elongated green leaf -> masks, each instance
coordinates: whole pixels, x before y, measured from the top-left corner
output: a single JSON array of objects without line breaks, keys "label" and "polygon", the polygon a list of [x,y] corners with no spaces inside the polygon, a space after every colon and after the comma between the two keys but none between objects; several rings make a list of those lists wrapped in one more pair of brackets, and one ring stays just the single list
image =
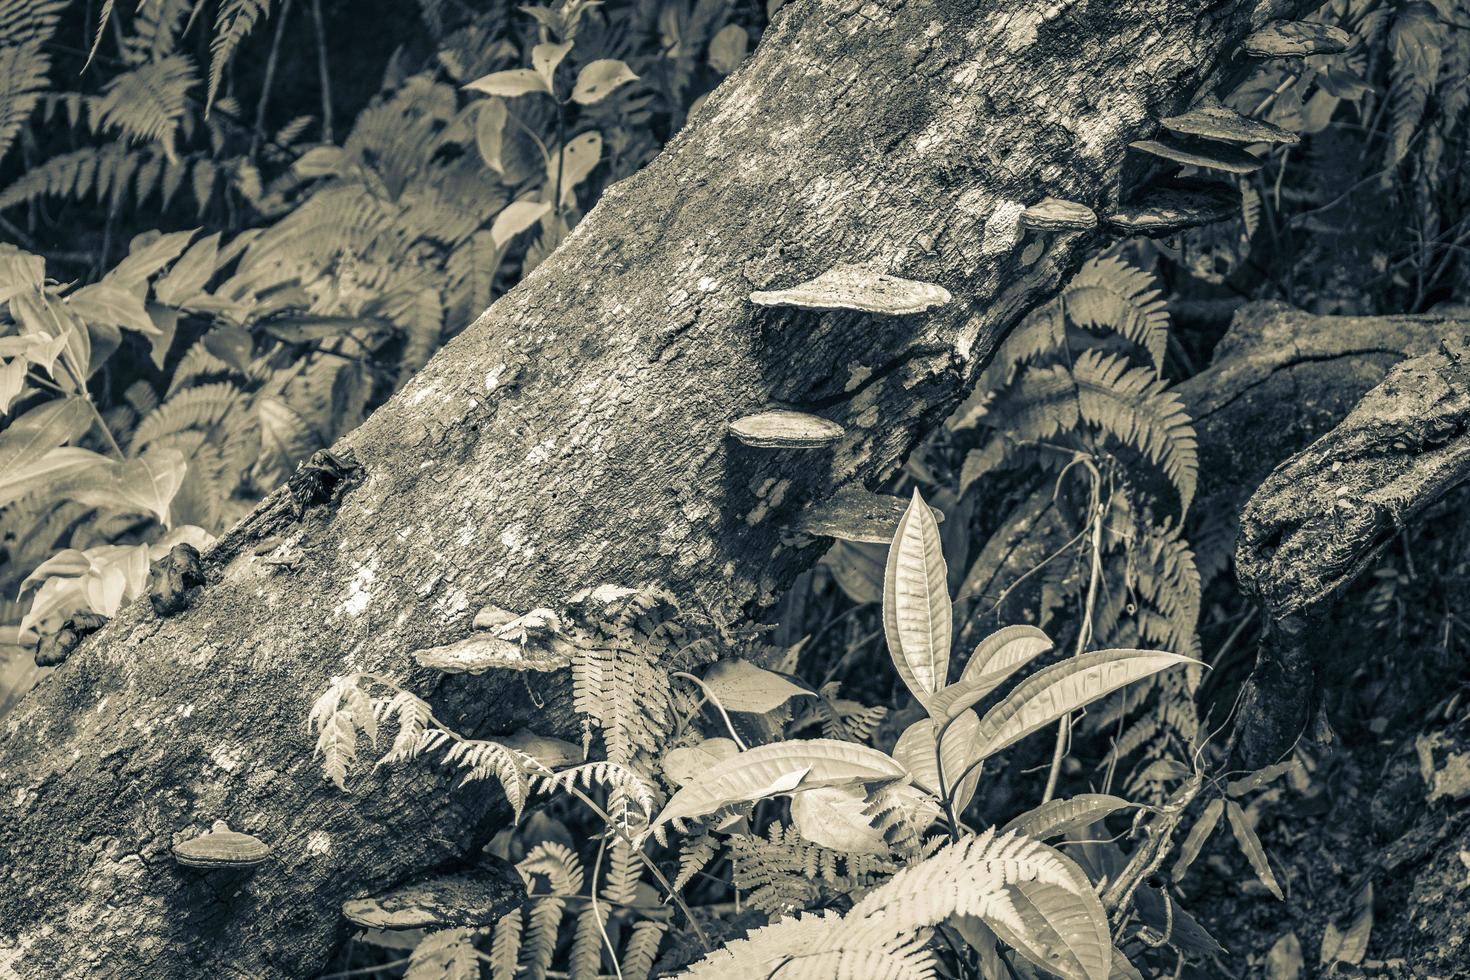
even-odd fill
[{"label": "elongated green leaf", "polygon": [[1078,868],[1083,887],[1073,890],[1042,881],[1019,881],[1007,887],[1007,893],[1025,928],[1017,932],[999,916],[987,921],[1000,937],[1028,960],[1045,970],[1070,980],[1109,980],[1113,949],[1103,906]]},{"label": "elongated green leaf", "polygon": [[936,720],[951,718],[990,694],[1016,671],[1052,646],[1052,641],[1040,630],[1032,626],[1018,625],[1004,628],[992,634],[977,647],[959,680],[944,688],[931,699],[926,708]]},{"label": "elongated green leaf", "polygon": [[93,416],[85,398],[71,397],[50,401],[25,413],[0,434],[0,474],[7,474],[34,463],[51,450],[78,438],[91,427]]},{"label": "elongated green leaf", "polygon": [[495,96],[514,97],[529,94],[552,94],[542,76],[532,69],[513,69],[489,74],[466,84],[465,88]]},{"label": "elongated green leaf", "polygon": [[909,506],[901,520],[890,548],[884,582],[884,628],[890,653],[898,673],[920,704],[925,704],[947,681],[952,629],[952,609],[947,587],[947,575],[937,523],[916,488]]},{"label": "elongated green leaf", "polygon": [[638,78],[623,61],[615,59],[600,59],[588,63],[579,73],[571,97],[573,101],[581,105],[590,105],[599,102],[619,87]]},{"label": "elongated green leaf", "polygon": [[[956,812],[962,812],[973,797],[979,782],[980,771],[978,767],[968,774],[956,790],[954,784],[966,767],[971,754],[971,746],[979,725],[979,716],[973,711],[966,711],[950,724],[944,735],[943,752],[946,787],[952,789]],[[935,725],[930,719],[921,719],[908,727],[895,744],[893,756],[908,772],[916,785],[936,796],[941,794],[938,767],[935,752]]]},{"label": "elongated green leaf", "polygon": [[146,311],[142,296],[131,290],[106,282],[98,282],[80,288],[65,298],[66,307],[89,324],[109,325],[127,329],[147,335],[158,334],[158,329]]},{"label": "elongated green leaf", "polygon": [[521,232],[529,228],[551,210],[551,203],[521,200],[511,203],[498,214],[490,229],[490,236],[498,250],[503,250],[508,242]]},{"label": "elongated green leaf", "polygon": [[797,789],[906,778],[906,771],[890,756],[864,745],[833,739],[784,741],[757,747],[711,766],[699,778],[678,790],[653,822],[653,826],[705,816],[733,803],[748,802]]},{"label": "elongated green leaf", "polygon": [[979,643],[966,664],[960,680],[996,673],[1005,668],[1016,669],[1040,654],[1052,648],[1053,642],[1045,632],[1035,626],[1017,624],[1002,628],[992,633]]},{"label": "elongated green leaf", "polygon": [[792,698],[800,696],[814,696],[815,692],[804,689],[781,675],[742,660],[730,660],[717,663],[707,671],[703,679],[706,688],[726,710],[762,714],[773,710]]},{"label": "elongated green leaf", "polygon": [[549,163],[546,184],[548,193],[552,193],[557,181],[557,161],[559,156],[561,169],[561,195],[563,206],[574,201],[576,188],[581,185],[600,161],[603,147],[602,135],[594,130],[579,135],[568,142],[564,150],[552,157]]},{"label": "elongated green leaf", "polygon": [[1071,798],[1051,800],[1011,820],[1001,829],[1001,833],[1014,831],[1037,840],[1044,840],[1082,829],[1113,812],[1136,805],[1119,797],[1102,794],[1079,794]]},{"label": "elongated green leaf", "polygon": [[0,506],[8,505],[26,494],[49,486],[58,481],[79,476],[94,469],[105,470],[109,465],[107,458],[89,450],[77,447],[60,447],[51,449],[38,458],[26,464],[0,472]]},{"label": "elongated green leaf", "polygon": [[1232,831],[1243,852],[1259,879],[1278,900],[1284,901],[1284,894],[1272,869],[1262,846],[1242,808],[1233,800],[1225,800],[1226,816]]},{"label": "elongated green leaf", "polygon": [[1197,662],[1178,654],[1139,650],[1107,650],[1084,654],[1047,667],[1028,678],[983,717],[977,735],[977,757],[984,758],[1119,688],[1171,666]]},{"label": "elongated green leaf", "polygon": [[554,76],[557,67],[573,47],[572,41],[561,43],[540,43],[533,47],[531,57],[534,70],[542,79],[548,92],[554,92]]},{"label": "elongated green leaf", "polygon": [[802,790],[793,794],[791,809],[793,824],[803,838],[820,846],[852,854],[887,854],[888,848],[881,832],[872,825],[871,819],[864,814],[869,794],[862,786],[829,786]]},{"label": "elongated green leaf", "polygon": [[163,234],[150,231],[135,236],[130,243],[128,255],[103,277],[103,282],[129,289],[141,286],[146,280],[178,257],[188,245],[199,229]]},{"label": "elongated green leaf", "polygon": [[1224,809],[1222,799],[1214,799],[1207,804],[1181,845],[1179,855],[1171,873],[1175,881],[1181,881],[1188,869],[1197,858],[1204,844],[1217,825]]}]

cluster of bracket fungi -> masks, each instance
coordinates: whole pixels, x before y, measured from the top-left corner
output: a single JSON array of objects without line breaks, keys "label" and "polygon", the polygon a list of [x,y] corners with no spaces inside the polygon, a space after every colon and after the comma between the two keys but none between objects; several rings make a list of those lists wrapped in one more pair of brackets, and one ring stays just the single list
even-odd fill
[{"label": "cluster of bracket fungi", "polygon": [[[412,883],[380,895],[344,902],[343,915],[357,927],[386,929],[488,927],[526,900],[525,886],[513,866],[487,857],[473,870]],[[1239,199],[1227,185],[1190,178],[1151,184],[1101,217],[1085,204],[1049,197],[1024,209],[1019,226],[1042,234],[1088,232],[1103,226],[1117,234],[1162,237],[1231,217]],[[1298,135],[1237,112],[1217,102],[1204,102],[1181,114],[1158,120],[1164,134],[1130,144],[1130,148],[1174,163],[1233,174],[1252,173],[1263,162],[1243,149],[1244,143],[1296,144]],[[942,286],[900,278],[855,265],[838,265],[812,280],[783,290],[751,292],[750,301],[765,306],[889,315],[914,315],[948,304],[953,297]],[[890,541],[907,503],[899,498],[848,486],[798,516],[792,531],[805,536],[882,543]],[[832,446],[845,436],[844,428],[830,419],[777,406],[736,419],[729,427],[731,437],[756,449],[809,450]],[[211,831],[173,846],[178,864],[203,871],[250,870],[268,859],[272,849],[258,838],[231,830],[224,821],[216,821]],[[1276,21],[1247,37],[1241,50],[1250,57],[1299,57],[1344,51],[1351,38],[1339,28],[1306,22]],[[500,633],[511,627],[530,633],[539,610],[511,622],[476,622],[477,628],[494,628],[472,640],[496,639],[506,648],[518,646]],[[470,656],[475,664],[460,669],[478,673],[481,657]],[[433,664],[453,671],[454,665]]]}]

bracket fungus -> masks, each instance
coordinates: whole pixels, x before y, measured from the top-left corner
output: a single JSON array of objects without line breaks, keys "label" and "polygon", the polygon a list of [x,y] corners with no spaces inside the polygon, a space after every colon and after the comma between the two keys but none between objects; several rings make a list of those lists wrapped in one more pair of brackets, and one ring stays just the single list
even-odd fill
[{"label": "bracket fungus", "polygon": [[1161,126],[1173,132],[1195,137],[1241,143],[1267,142],[1290,145],[1300,143],[1299,135],[1271,123],[1244,115],[1219,103],[1213,103],[1194,107],[1181,114],[1160,119]]},{"label": "bracket fungus", "polygon": [[1153,237],[1164,237],[1185,230],[1225,220],[1233,216],[1240,207],[1238,194],[1230,186],[1214,181],[1179,179],[1145,186],[1134,198],[1120,204],[1103,218],[1109,227],[1125,235],[1145,235]]},{"label": "bracket fungus", "polygon": [[211,870],[246,869],[263,863],[271,853],[270,847],[254,836],[231,830],[224,820],[214,822],[211,830],[197,837],[175,844],[171,850],[178,864],[192,868]]},{"label": "bracket fungus", "polygon": [[950,293],[940,285],[905,279],[877,272],[860,265],[837,265],[813,279],[783,290],[751,292],[750,301],[763,306],[785,306],[811,310],[849,310],[890,315],[916,314],[947,304],[952,298]]},{"label": "bracket fungus", "polygon": [[1271,22],[1246,38],[1241,49],[1248,55],[1261,58],[1288,57],[1333,54],[1345,51],[1351,43],[1351,36],[1341,28],[1325,24],[1283,20]]},{"label": "bracket fungus", "polygon": [[787,409],[771,409],[740,418],[729,424],[729,432],[737,441],[754,448],[795,449],[811,449],[822,448],[836,443],[844,436],[845,430],[841,425],[821,417]]},{"label": "bracket fungus", "polygon": [[1264,164],[1261,159],[1236,146],[1199,140],[1187,142],[1165,138],[1154,140],[1140,140],[1129,144],[1130,148],[1177,163],[1236,174],[1247,174],[1258,170]]},{"label": "bracket fungus", "polygon": [[491,925],[523,904],[526,897],[525,884],[514,867],[498,859],[469,871],[433,878],[396,888],[380,896],[345,901],[342,907],[344,918],[362,928],[397,930],[428,928],[437,929]]},{"label": "bracket fungus", "polygon": [[[811,537],[828,537],[855,542],[887,544],[891,542],[909,503],[906,499],[891,495],[875,493],[854,487],[846,487],[836,492],[825,502],[806,509],[797,518],[792,530]],[[944,513],[930,506],[937,523],[944,520]]]},{"label": "bracket fungus", "polygon": [[1025,227],[1042,231],[1084,231],[1096,228],[1098,224],[1097,216],[1091,208],[1077,202],[1045,196],[1040,202],[1025,209],[1020,216],[1020,223]]}]

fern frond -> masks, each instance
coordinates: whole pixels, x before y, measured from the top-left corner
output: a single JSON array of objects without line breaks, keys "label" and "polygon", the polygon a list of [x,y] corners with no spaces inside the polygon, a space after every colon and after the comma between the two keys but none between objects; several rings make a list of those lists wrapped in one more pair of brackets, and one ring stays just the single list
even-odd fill
[{"label": "fern frond", "polygon": [[521,948],[518,977],[527,980],[544,980],[555,952],[558,933],[566,902],[559,898],[537,898],[529,914],[529,921]]},{"label": "fern frond", "polygon": [[412,952],[404,980],[476,980],[480,977],[479,954],[473,943],[480,930],[473,928],[454,928],[429,933],[417,944]]},{"label": "fern frond", "polygon": [[217,13],[214,26],[214,37],[211,42],[211,59],[206,100],[206,107],[213,104],[219,88],[224,68],[238,47],[249,34],[257,22],[267,16],[272,0],[222,0]]},{"label": "fern frond", "polygon": [[1180,496],[1182,514],[1190,507],[1197,481],[1197,442],[1193,425],[1181,399],[1147,369],[1133,368],[1125,358],[1090,349],[1078,357],[1071,373],[1076,382],[1077,398],[1082,418],[1128,446],[1135,448],[1165,472]]},{"label": "fern frond", "polygon": [[1157,373],[1162,373],[1170,324],[1166,304],[1151,275],[1115,257],[1109,256],[1091,260],[1085,264],[1063,292],[1062,299],[1068,317],[1077,325],[1093,330],[1104,330],[1118,333],[1146,350]]},{"label": "fern frond", "polygon": [[652,970],[662,940],[669,927],[667,922],[652,920],[645,920],[637,923],[633,926],[621,960],[621,972],[624,980],[647,980]]},{"label": "fern frond", "polygon": [[720,841],[707,831],[683,838],[680,844],[680,855],[678,871],[673,881],[673,887],[676,892],[680,891],[715,858],[720,848]]},{"label": "fern frond", "polygon": [[50,67],[46,46],[56,30],[66,0],[0,0],[0,160],[4,157],[12,141],[42,96]]},{"label": "fern frond", "polygon": [[173,156],[175,136],[185,111],[188,90],[197,83],[192,62],[184,55],[176,55],[146,63],[109,81],[94,110],[99,128],[117,130],[129,139],[141,142],[156,142],[162,146],[166,155]]},{"label": "fern frond", "polygon": [[168,436],[190,429],[212,430],[239,407],[240,393],[234,384],[227,382],[217,382],[186,389],[170,398],[143,418],[134,433],[129,449],[135,454],[150,444]]},{"label": "fern frond", "polygon": [[473,781],[492,779],[499,783],[513,809],[516,822],[520,819],[530,787],[530,773],[544,769],[529,756],[490,740],[465,739],[454,744],[445,755],[445,762],[464,771],[461,786]]},{"label": "fern frond", "polygon": [[515,980],[520,955],[523,924],[523,910],[515,909],[501,918],[495,925],[489,958],[492,980]]}]

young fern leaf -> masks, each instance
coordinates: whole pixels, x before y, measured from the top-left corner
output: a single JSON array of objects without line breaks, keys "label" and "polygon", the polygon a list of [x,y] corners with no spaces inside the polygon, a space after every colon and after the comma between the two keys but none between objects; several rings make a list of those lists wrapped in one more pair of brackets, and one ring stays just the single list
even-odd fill
[{"label": "young fern leaf", "polygon": [[1077,325],[1093,330],[1110,330],[1122,335],[1147,351],[1157,376],[1162,373],[1170,324],[1166,304],[1151,275],[1115,257],[1104,257],[1088,261],[1068,285],[1062,298],[1067,316]]},{"label": "young fern leaf", "polygon": [[652,920],[645,920],[634,924],[624,950],[620,966],[623,980],[647,980],[652,970],[662,940],[669,927],[667,922]]},{"label": "young fern leaf", "polygon": [[1187,512],[1196,488],[1198,463],[1195,431],[1182,401],[1147,369],[1132,368],[1125,358],[1094,349],[1083,352],[1076,360],[1072,373],[1076,384],[1078,404],[1082,418],[1125,444],[1136,448],[1165,472],[1179,494],[1182,514]]},{"label": "young fern leaf", "polygon": [[521,951],[522,932],[524,922],[523,909],[515,909],[501,918],[495,925],[489,960],[492,980],[515,980]]},{"label": "young fern leaf", "polygon": [[222,0],[217,13],[214,27],[215,35],[211,43],[211,59],[206,100],[206,109],[213,104],[219,88],[224,68],[238,47],[252,30],[257,22],[267,16],[272,0]]},{"label": "young fern leaf", "polygon": [[[1062,972],[1070,980],[1106,980],[1111,954],[1103,908],[1086,877],[1077,866],[1048,846],[1012,835],[997,837],[993,830],[947,846],[929,858],[900,872],[862,898],[845,917],[833,914],[779,920],[708,956],[684,976],[702,979],[781,975],[848,978],[931,976],[937,966],[920,933],[958,915],[973,915],[1018,937],[1028,934],[1028,917],[1018,910],[1017,901],[1046,914],[1045,922],[1084,965],[1085,971]],[[1020,889],[1021,883],[1037,883],[1053,887]]]},{"label": "young fern leaf", "polygon": [[0,160],[4,157],[11,143],[39,101],[45,89],[50,63],[47,46],[59,23],[59,14],[66,5],[64,0],[3,0],[0,4]]},{"label": "young fern leaf", "polygon": [[98,130],[115,129],[132,141],[159,143],[168,157],[174,156],[174,138],[186,109],[187,92],[197,83],[193,64],[183,55],[175,55],[142,65],[111,80],[93,108]]}]

